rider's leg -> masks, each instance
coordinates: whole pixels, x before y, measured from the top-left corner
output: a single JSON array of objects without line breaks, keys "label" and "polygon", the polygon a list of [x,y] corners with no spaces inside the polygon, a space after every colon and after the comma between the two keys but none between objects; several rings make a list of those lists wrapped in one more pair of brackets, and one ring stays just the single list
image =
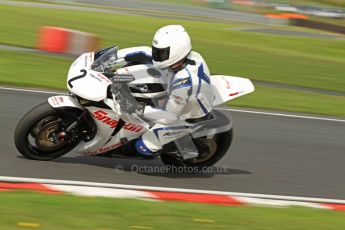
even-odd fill
[{"label": "rider's leg", "polygon": [[136,143],[135,145],[137,152],[143,155],[148,156],[152,155],[163,148],[163,145],[167,144],[184,136],[190,133],[190,129],[186,126],[186,122],[176,123],[177,124],[165,125],[157,124],[145,133],[143,135]]}]

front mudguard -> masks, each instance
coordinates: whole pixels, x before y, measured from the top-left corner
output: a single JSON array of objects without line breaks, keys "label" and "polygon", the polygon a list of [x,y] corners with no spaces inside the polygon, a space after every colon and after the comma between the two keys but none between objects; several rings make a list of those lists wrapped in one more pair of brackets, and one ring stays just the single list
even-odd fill
[{"label": "front mudguard", "polygon": [[73,97],[69,95],[61,95],[57,96],[53,96],[48,98],[48,102],[54,109],[63,108],[75,108],[80,110],[83,111],[84,109],[79,103],[76,98]]}]

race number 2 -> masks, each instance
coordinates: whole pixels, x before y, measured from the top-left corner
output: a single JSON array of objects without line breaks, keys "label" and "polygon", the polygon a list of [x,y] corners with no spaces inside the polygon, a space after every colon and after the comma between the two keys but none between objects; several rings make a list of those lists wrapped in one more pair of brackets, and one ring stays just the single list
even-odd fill
[{"label": "race number 2", "polygon": [[84,77],[87,75],[87,71],[84,69],[82,69],[81,71],[80,69],[81,75],[79,75],[70,79],[68,82],[68,85],[71,87],[69,88],[73,88],[73,85],[71,83],[74,81]]}]

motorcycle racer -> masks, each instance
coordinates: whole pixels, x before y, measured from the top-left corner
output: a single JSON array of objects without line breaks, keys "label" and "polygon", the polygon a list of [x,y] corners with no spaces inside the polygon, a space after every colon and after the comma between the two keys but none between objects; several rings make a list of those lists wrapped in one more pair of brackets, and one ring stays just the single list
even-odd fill
[{"label": "motorcycle racer", "polygon": [[214,97],[210,83],[210,73],[207,64],[200,54],[192,50],[191,39],[183,26],[179,25],[170,25],[160,28],[155,34],[152,41],[152,48],[148,47],[136,47],[119,50],[118,54],[118,58],[124,62],[121,64],[132,63],[148,64],[152,63],[154,67],[161,69],[169,68],[175,73],[168,88],[168,99],[164,108],[153,106],[138,107],[136,111],[138,115],[155,123],[135,144],[137,152],[146,156],[150,156],[161,149],[164,145],[184,136],[188,133],[195,122],[208,118],[212,108]]},{"label": "motorcycle racer", "polygon": [[120,50],[115,46],[92,52],[83,53],[71,63],[67,75],[66,84],[69,94],[52,96],[26,113],[17,124],[14,135],[15,145],[20,154],[29,159],[40,160],[53,160],[72,151],[86,155],[97,155],[109,157],[137,157],[149,159],[159,158],[166,165],[181,166],[210,167],[220,160],[228,151],[231,145],[233,134],[233,128],[231,118],[219,111],[211,108],[254,91],[255,87],[249,79],[240,77],[221,75],[210,76],[207,65],[201,55],[191,50],[191,41],[183,26],[172,25],[161,28],[155,35],[151,47],[137,47]]}]

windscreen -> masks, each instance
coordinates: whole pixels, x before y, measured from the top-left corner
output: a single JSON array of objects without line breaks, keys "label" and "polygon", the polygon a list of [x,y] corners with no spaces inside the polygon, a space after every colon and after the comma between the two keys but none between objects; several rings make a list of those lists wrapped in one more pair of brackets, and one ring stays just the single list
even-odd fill
[{"label": "windscreen", "polygon": [[96,59],[95,60],[91,66],[91,69],[96,71],[99,72],[106,73],[110,73],[114,72],[114,68],[116,63],[117,57],[118,47],[114,47],[102,51],[105,52],[98,57],[97,58],[95,54]]}]

